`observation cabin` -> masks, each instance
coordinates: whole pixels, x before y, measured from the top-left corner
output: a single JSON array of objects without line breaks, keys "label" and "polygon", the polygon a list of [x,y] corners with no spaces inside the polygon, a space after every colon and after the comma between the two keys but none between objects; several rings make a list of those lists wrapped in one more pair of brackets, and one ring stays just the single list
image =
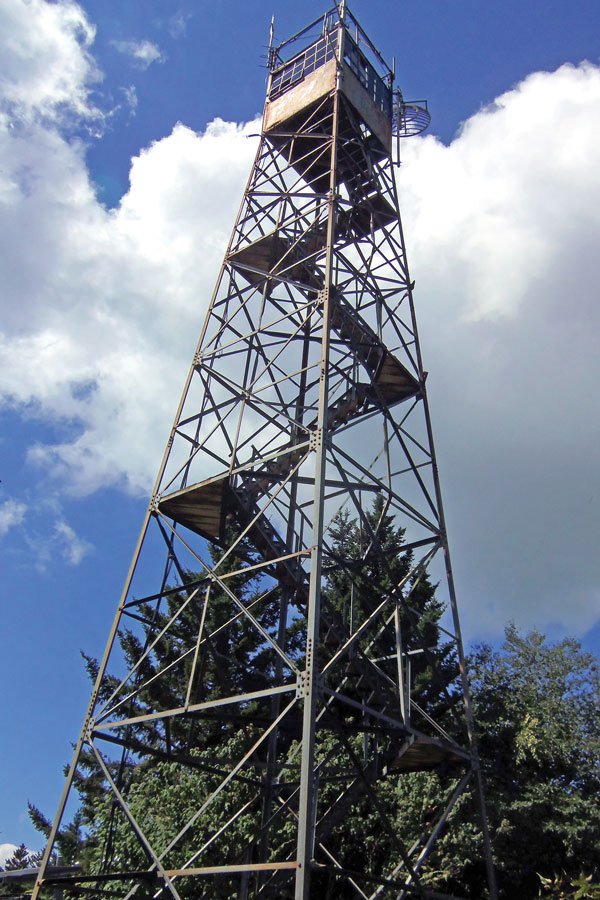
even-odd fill
[{"label": "observation cabin", "polygon": [[[405,101],[400,90],[396,88],[394,66],[388,65],[343,1],[339,5],[278,46],[272,46],[272,31],[268,62],[269,76],[263,127],[271,142],[277,145],[277,133],[284,127],[286,132],[294,131],[301,119],[305,121],[307,109],[316,106],[338,88],[359,116],[372,152],[379,153],[381,158],[392,155],[392,139],[416,135],[428,128],[431,118],[425,100]],[[303,163],[307,150],[300,139],[289,161],[303,176]],[[311,184],[316,190],[320,185],[313,182],[315,173],[311,170]],[[323,160],[324,179],[329,169],[328,162]]]}]

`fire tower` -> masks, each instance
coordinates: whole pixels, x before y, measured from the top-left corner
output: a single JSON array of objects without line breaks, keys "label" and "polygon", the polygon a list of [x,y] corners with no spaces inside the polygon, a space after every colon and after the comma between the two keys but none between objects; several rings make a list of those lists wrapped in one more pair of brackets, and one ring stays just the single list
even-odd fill
[{"label": "fire tower", "polygon": [[[481,860],[491,898],[496,896],[481,783],[422,363],[391,156],[397,138],[420,132],[430,120],[425,104],[404,102],[390,69],[343,2],[285,43],[270,46],[268,88],[257,154],[188,376],[86,715],[33,896],[50,898],[61,884],[69,896],[142,898],[443,897],[428,886],[440,835],[449,833],[457,814],[471,816],[482,833]],[[84,866],[68,874],[50,866],[53,848],[81,773],[95,781],[92,853]],[[401,816],[435,777],[436,802]],[[351,843],[368,817],[371,846]]]}]

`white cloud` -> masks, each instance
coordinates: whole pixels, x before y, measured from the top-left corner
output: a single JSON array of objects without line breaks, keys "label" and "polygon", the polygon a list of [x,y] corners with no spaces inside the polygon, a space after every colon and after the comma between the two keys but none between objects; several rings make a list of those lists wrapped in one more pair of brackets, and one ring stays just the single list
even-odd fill
[{"label": "white cloud", "polygon": [[419,313],[440,453],[449,511],[450,533],[461,584],[468,599],[467,620],[492,629],[512,617],[525,626],[543,622],[571,632],[583,632],[598,619],[600,608],[597,544],[600,498],[596,487],[599,467],[600,423],[595,412],[600,369],[596,337],[600,324],[600,309],[596,301],[600,262],[595,246],[600,220],[600,173],[595,163],[600,151],[600,69],[587,63],[578,67],[564,66],[552,73],[536,73],[469,121],[448,148],[432,137],[405,143],[400,189],[412,271],[416,277]]},{"label": "white cloud", "polygon": [[77,566],[92,549],[92,545],[84,539],[79,538],[73,528],[67,524],[64,520],[58,520],[55,525],[55,532],[58,538],[63,557],[70,565]]},{"label": "white cloud", "polygon": [[47,510],[43,501],[38,503],[36,508],[31,507],[29,518],[32,523],[32,528],[23,533],[26,556],[21,551],[20,560],[27,559],[27,567],[34,565],[38,572],[44,573],[51,567],[56,568],[61,561],[72,567],[78,566],[94,549],[91,543],[78,535],[74,529],[65,520],[58,509],[58,515],[50,519],[46,516]]},{"label": "white cloud", "polygon": [[0,112],[9,114],[13,125],[38,120],[57,121],[70,114],[86,120],[99,118],[100,114],[90,100],[90,86],[101,78],[89,52],[96,32],[78,4],[69,0],[49,3],[44,0],[5,0],[0,6],[0,32],[3,36],[0,70]]},{"label": "white cloud", "polygon": [[27,506],[23,503],[12,498],[0,503],[0,536],[6,535],[12,528],[23,523],[27,510]]},{"label": "white cloud", "polygon": [[[584,64],[533,75],[468,121],[448,148],[431,136],[404,142],[400,190],[411,268],[417,283],[417,302],[454,557],[466,620],[474,628],[496,630],[510,618],[581,633],[598,618],[600,569],[596,549],[600,499],[596,490],[600,441],[595,394],[599,376],[596,342],[600,313],[594,294],[600,279],[600,257],[595,246],[600,214],[600,68]],[[181,124],[132,160],[130,187],[117,209],[108,211],[97,202],[81,146],[65,140],[47,115],[44,123],[32,116],[16,130],[7,117],[0,123],[0,255],[7,302],[0,339],[1,397],[14,408],[67,427],[63,440],[31,447],[30,457],[69,492],[84,494],[111,483],[141,494],[150,487],[251,162],[256,122],[243,127],[216,120],[200,135]],[[91,71],[85,39],[51,42],[72,61],[71,109],[83,104]],[[40,108],[57,109],[56,92],[38,90]]]},{"label": "white cloud", "polygon": [[0,844],[0,866],[4,866],[7,860],[10,859],[18,848],[16,845],[9,843]]},{"label": "white cloud", "polygon": [[130,85],[121,89],[124,96],[125,102],[131,116],[135,115],[138,105],[138,98],[136,89],[134,85]]},{"label": "white cloud", "polygon": [[[68,491],[84,494],[102,485],[120,484],[135,492],[145,491],[156,467],[156,444],[168,430],[174,399],[180,390],[207,294],[222,254],[253,150],[244,128],[215,121],[202,136],[178,125],[170,136],[144,150],[132,163],[130,189],[117,210],[108,211],[98,202],[86,168],[82,145],[67,141],[51,122],[30,121],[17,129],[9,116],[0,122],[0,248],[5,301],[0,338],[3,402],[53,421],[75,424],[75,436],[55,445],[31,447],[30,457],[63,477]],[[78,98],[89,75],[86,46],[56,40],[52,28],[47,39],[57,50],[47,74],[50,84],[57,80],[54,69],[68,68],[80,74],[70,93]],[[42,26],[36,18],[30,31],[41,44]],[[0,80],[11,67],[11,60],[1,58]],[[70,60],[79,47],[80,66]]]},{"label": "white cloud", "polygon": [[165,56],[157,45],[148,40],[115,40],[110,42],[117,51],[131,58],[133,62],[138,68],[147,69],[152,63],[157,62],[161,63],[165,61]]},{"label": "white cloud", "polygon": [[169,33],[174,40],[185,36],[187,29],[187,24],[192,14],[179,9],[175,14],[172,15],[168,21],[168,29]]},{"label": "white cloud", "polygon": [[[0,391],[7,402],[56,421],[74,421],[80,425],[76,438],[57,445],[32,447],[30,458],[62,475],[69,491],[84,494],[102,485],[122,484],[134,492],[146,491],[157,464],[157,447],[169,429],[174,402],[180,390],[221,257],[254,149],[245,129],[215,121],[202,136],[178,125],[171,135],[142,152],[132,163],[130,189],[118,208],[109,212],[96,201],[79,148],[67,144],[54,133],[30,132],[27,142],[7,131],[0,139],[0,163],[4,173],[6,203],[0,207],[0,226],[4,217],[6,238],[0,250],[7,286],[15,300],[6,311],[4,336],[0,336],[0,357],[3,373]],[[24,164],[36,174],[20,184],[18,173]],[[27,248],[33,240],[38,250],[33,260]]]},{"label": "white cloud", "polygon": [[405,204],[411,204],[414,249],[419,250],[424,241],[442,254],[437,267],[438,280],[452,274],[451,266],[461,265],[467,278],[461,293],[467,296],[461,310],[474,318],[512,313],[525,301],[541,268],[556,259],[566,238],[598,219],[591,199],[596,195],[599,180],[591,163],[598,148],[600,69],[585,62],[578,67],[566,65],[552,73],[540,72],[530,75],[518,87],[499,97],[493,105],[469,119],[449,148],[432,137],[404,143],[402,178]]}]

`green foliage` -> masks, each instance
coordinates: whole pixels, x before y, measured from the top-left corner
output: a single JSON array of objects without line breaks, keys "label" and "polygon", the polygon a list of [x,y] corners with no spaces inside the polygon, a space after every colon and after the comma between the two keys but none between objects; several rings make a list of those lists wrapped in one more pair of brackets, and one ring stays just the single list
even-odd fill
[{"label": "green foliage", "polygon": [[[202,858],[202,865],[216,864],[219,854],[231,855],[251,837],[255,823],[257,807],[253,802],[257,790],[247,783],[238,783],[234,792],[224,790],[201,816],[197,816],[190,826],[186,827],[198,809],[202,808],[222,779],[223,773],[216,769],[215,763],[225,766],[243,753],[249,741],[255,738],[250,729],[231,736],[222,742],[217,755],[212,751],[196,750],[190,756],[199,768],[183,767],[179,764],[160,761],[143,762],[132,770],[128,792],[128,807],[148,840],[159,854],[165,853],[164,866],[177,865],[176,859],[168,851],[169,841],[184,828],[184,836],[177,846],[177,859],[189,859],[208,841],[209,846]],[[138,841],[122,813],[116,812],[111,796],[107,793],[96,805],[84,856],[86,868],[97,872],[106,862],[106,835],[111,831],[110,867],[117,870],[146,865],[146,859]],[[210,841],[223,822],[229,819],[245,803],[248,811],[236,819],[231,828],[227,829],[215,850],[211,848]],[[183,897],[193,897],[192,887],[183,882],[177,887]]]},{"label": "green foliage", "polygon": [[[240,611],[231,594],[241,600],[264,630],[273,631],[277,621],[280,600],[273,589],[265,600],[255,604],[259,589],[264,592],[264,581],[243,570],[253,562],[251,547],[241,546],[242,557],[231,555],[220,571],[230,591],[210,587],[210,601],[204,610],[206,584],[196,591],[199,580],[196,573],[184,573],[185,588],[168,593],[158,606],[147,601],[136,605],[135,614],[144,623],[142,630],[124,629],[118,634],[125,669],[138,672],[123,691],[116,676],[106,674],[99,690],[99,703],[108,701],[113,692],[133,695],[120,709],[120,715],[139,716],[151,711],[181,708],[188,692],[193,657],[189,652],[179,664],[183,652],[195,644],[204,612],[204,635],[211,635],[191,687],[189,703],[208,701],[243,690],[252,691],[270,686],[274,677],[273,654],[263,637]],[[174,718],[166,734],[160,721],[142,722],[129,729],[128,738],[137,749],[105,761],[112,776],[127,794],[129,808],[152,846],[164,851],[168,835],[175,835],[256,737],[251,727],[240,728],[240,723],[217,715],[199,719]],[[89,749],[83,748],[75,780],[81,803],[72,822],[63,826],[56,840],[62,863],[79,862],[85,871],[96,871],[110,859],[109,868],[131,868],[147,862],[141,847]],[[246,784],[238,781],[223,792],[177,846],[181,856],[202,844],[234,807],[249,801]],[[245,845],[250,821],[255,824],[261,808],[255,803],[246,815],[239,818],[220,841],[218,850],[227,852],[226,839]],[[37,829],[48,836],[51,822],[32,804],[29,815]],[[98,661],[82,653],[89,678],[95,682],[99,668]],[[159,754],[167,748],[172,755],[185,754],[186,764],[165,761]],[[295,655],[296,633],[292,628],[287,645],[288,653]],[[202,861],[212,859],[209,848]],[[245,710],[249,717],[253,709],[249,704]],[[180,894],[188,896],[184,882]]]},{"label": "green foliage", "polygon": [[556,898],[554,900],[600,900],[600,884],[592,882],[592,876],[581,873],[574,879],[569,878],[563,873],[550,878],[539,875],[541,884],[540,897]]},{"label": "green foliage", "polygon": [[[405,530],[395,525],[393,517],[386,511],[383,498],[378,495],[363,522],[353,520],[347,512],[339,514],[330,525],[329,536],[333,565],[328,568],[322,603],[324,610],[333,610],[349,630],[360,626],[379,603],[405,580],[405,593],[409,593],[408,602],[401,605],[401,627],[405,651],[418,651],[412,658],[411,697],[439,721],[459,697],[452,687],[458,673],[454,658],[450,653],[451,645],[440,643],[439,622],[445,607],[435,596],[435,589],[424,572],[409,574],[413,566],[413,553],[403,552]],[[377,645],[378,655],[382,658],[396,653],[394,629],[388,629]],[[433,647],[434,653],[422,652]]]},{"label": "green foliage", "polygon": [[[537,631],[522,635],[511,625],[499,650],[480,645],[470,659],[472,690],[502,897],[529,900],[541,896],[592,900],[599,897],[600,835],[600,684],[595,660],[572,639],[551,644]],[[215,717],[175,719],[167,735],[158,721],[130,726],[129,738],[139,747],[106,763],[127,792],[130,810],[151,844],[172,864],[168,841],[200,810],[179,841],[181,856],[189,859],[206,843],[203,866],[222,858],[239,859],[241,848],[256,841],[264,809],[259,784],[265,772],[265,746],[252,759],[249,780],[232,780],[209,806],[202,808],[226,772],[247,752],[258,734],[249,721],[256,707],[247,704],[248,721]],[[412,555],[403,552],[404,534],[378,499],[361,523],[339,514],[330,528],[322,605],[325,622],[318,653],[331,659],[336,645],[327,640],[327,628],[335,628],[338,639],[368,620],[382,598],[402,582],[409,600],[401,605],[400,626],[405,649],[415,651],[411,684],[413,700],[460,740],[456,657],[441,636],[439,622],[444,610],[426,576],[412,571]],[[338,817],[326,845],[341,866],[374,874],[388,871],[417,836],[429,834],[458,778],[450,769],[380,777],[374,787],[357,790],[353,815]],[[194,645],[203,609],[203,594],[183,590],[171,592],[158,608],[146,602],[135,608],[145,627],[119,634],[126,667],[134,667],[147,645],[157,642],[138,669],[143,686],[120,712],[138,716],[150,710],[179,708],[187,691],[192,662],[190,653],[178,664],[183,649]],[[191,688],[191,703],[268,687],[277,678],[278,659],[225,591],[213,588],[204,628],[213,636]],[[82,802],[72,822],[63,827],[57,841],[62,861],[95,871],[109,859],[111,868],[126,869],[146,862],[143,851],[89,752],[81,757],[76,783]],[[451,812],[452,825],[440,834],[422,882],[435,891],[482,900],[486,895],[480,820],[469,796],[463,795]],[[315,755],[322,772],[318,816],[334,802],[340,784],[325,777],[330,761],[352,770],[352,756],[369,759],[370,740],[384,741],[384,737],[321,730]],[[232,591],[251,607],[261,627],[274,634],[281,600],[277,589],[255,604],[266,583],[243,568],[253,562],[252,549],[244,546],[242,557],[229,557],[225,571]],[[270,843],[282,859],[296,841],[293,816],[275,821]],[[291,784],[298,782],[298,745],[292,734],[279,734],[278,753],[287,759],[286,776]],[[314,895],[340,900],[347,896],[334,872],[315,875]],[[293,621],[285,636],[287,651],[302,669],[302,620]],[[395,650],[395,635],[389,630],[375,640],[381,668]],[[214,880],[211,897],[234,897],[237,889],[225,879]],[[352,653],[343,661],[344,692],[352,695]],[[49,821],[33,805],[29,811],[36,828],[47,835]],[[173,754],[186,754],[180,763],[147,753],[166,745]],[[105,701],[119,684],[114,674],[103,681],[100,698]],[[243,810],[215,842],[214,836],[241,806]],[[98,673],[97,661],[83,657],[91,679]],[[192,897],[193,886],[177,882],[182,897]],[[346,725],[359,721],[350,710]],[[190,572],[185,577],[191,585],[198,577]]]},{"label": "green foliage", "polygon": [[481,738],[481,753],[488,785],[487,796],[501,886],[507,897],[536,897],[539,886],[538,871],[549,877],[556,872],[564,872],[567,878],[576,879],[583,864],[591,878],[600,874],[600,791],[600,720],[598,716],[600,688],[596,659],[583,651],[576,640],[566,639],[551,645],[537,630],[522,636],[514,626],[508,626],[502,648],[496,652],[486,645],[477,649],[471,661],[475,714]]}]

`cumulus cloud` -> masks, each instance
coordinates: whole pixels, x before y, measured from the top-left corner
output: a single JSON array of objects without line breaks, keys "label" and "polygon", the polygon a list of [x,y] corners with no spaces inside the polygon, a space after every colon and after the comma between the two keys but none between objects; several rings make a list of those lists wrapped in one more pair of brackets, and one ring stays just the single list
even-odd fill
[{"label": "cumulus cloud", "polygon": [[[600,439],[595,393],[599,373],[595,336],[600,323],[594,288],[600,279],[600,259],[594,244],[600,213],[600,68],[584,64],[535,74],[470,119],[448,147],[432,136],[405,141],[399,187],[417,299],[453,551],[465,612],[474,629],[494,631],[510,618],[582,633],[600,615],[599,570],[595,541],[600,500],[596,488]],[[0,339],[1,401],[63,428],[63,438],[30,447],[29,458],[70,493],[86,494],[109,484],[140,494],[149,490],[252,159],[257,122],[242,126],[217,120],[199,134],[181,124],[132,160],[129,191],[110,212],[97,202],[81,146],[64,138],[55,119],[30,116],[20,128],[9,127],[18,107],[14,103],[0,124],[0,260],[8,299]],[[66,40],[58,43],[51,68],[78,53],[70,107],[85,106],[93,68],[88,58],[89,26],[72,27],[66,17]],[[58,109],[61,104],[39,90],[39,109]],[[78,7],[65,3],[51,6],[73,16]],[[50,86],[60,80],[53,70],[47,74]],[[54,537],[69,546],[64,529]]]},{"label": "cumulus cloud", "polygon": [[490,629],[512,617],[527,626],[542,621],[569,631],[586,631],[600,615],[597,540],[600,500],[596,487],[599,467],[600,424],[594,412],[600,371],[597,345],[600,311],[595,297],[600,265],[594,242],[600,223],[600,174],[594,162],[600,149],[600,69],[586,62],[578,67],[564,66],[552,73],[535,73],[470,120],[448,148],[432,137],[405,146],[400,188],[412,270],[416,277],[420,320],[431,377],[430,386],[443,472],[452,474],[446,483],[451,537],[460,578],[468,598],[468,618]]},{"label": "cumulus cloud", "polygon": [[9,843],[2,843],[0,846],[0,866],[4,866],[8,860],[12,857],[18,848],[17,845]]},{"label": "cumulus cloud", "polygon": [[[183,380],[198,324],[225,246],[233,210],[238,200],[254,149],[244,127],[216,121],[201,136],[179,124],[168,137],[150,146],[132,161],[129,190],[118,208],[108,212],[97,200],[80,143],[67,140],[55,122],[31,120],[17,128],[9,114],[0,124],[0,252],[6,301],[0,334],[1,396],[4,403],[55,423],[64,423],[70,437],[50,446],[40,443],[30,449],[30,458],[61,479],[69,492],[85,494],[101,486],[119,484],[136,493],[146,491],[156,465],[156,448],[167,431],[174,402]],[[86,43],[54,40],[54,21],[33,24],[34,48],[44,27],[55,56],[47,52],[49,85],[57,82],[62,68],[80,73],[70,95],[80,97],[90,75]],[[73,17],[91,39],[92,29],[76,13],[79,8],[64,5],[67,38]],[[12,60],[0,59],[0,79],[12,68]],[[79,66],[70,59],[79,51]],[[19,38],[26,44],[26,29]]]},{"label": "cumulus cloud", "polygon": [[23,523],[27,511],[27,507],[24,503],[9,498],[0,504],[0,536],[6,535],[11,529]]},{"label": "cumulus cloud", "polygon": [[90,100],[90,87],[101,78],[89,51],[95,35],[95,29],[77,3],[64,0],[50,4],[45,0],[8,0],[0,5],[0,32],[3,36],[0,70],[0,112],[9,116],[12,125],[40,120],[56,122],[70,115],[86,120],[99,118],[101,114]]},{"label": "cumulus cloud", "polygon": [[165,61],[165,56],[156,44],[148,40],[115,40],[110,42],[118,52],[130,57],[135,66],[142,69],[147,69],[152,63],[157,62],[161,63]]},{"label": "cumulus cloud", "polygon": [[[134,492],[146,491],[156,466],[157,447],[167,434],[174,403],[183,382],[197,332],[226,243],[231,220],[251,159],[254,144],[245,135],[257,125],[243,127],[214,121],[201,136],[179,124],[170,136],[146,149],[132,163],[129,191],[117,209],[108,211],[97,202],[79,147],[68,144],[55,133],[38,132],[26,141],[8,130],[0,144],[0,158],[6,201],[0,208],[0,223],[6,236],[0,251],[9,291],[18,301],[8,307],[4,334],[0,336],[1,392],[6,402],[57,422],[73,423],[76,432],[62,443],[34,446],[30,458],[59,476],[72,493],[88,493],[102,485],[121,484]],[[18,174],[24,165],[34,173],[25,184]],[[34,258],[27,249],[33,241],[37,248]]]}]

